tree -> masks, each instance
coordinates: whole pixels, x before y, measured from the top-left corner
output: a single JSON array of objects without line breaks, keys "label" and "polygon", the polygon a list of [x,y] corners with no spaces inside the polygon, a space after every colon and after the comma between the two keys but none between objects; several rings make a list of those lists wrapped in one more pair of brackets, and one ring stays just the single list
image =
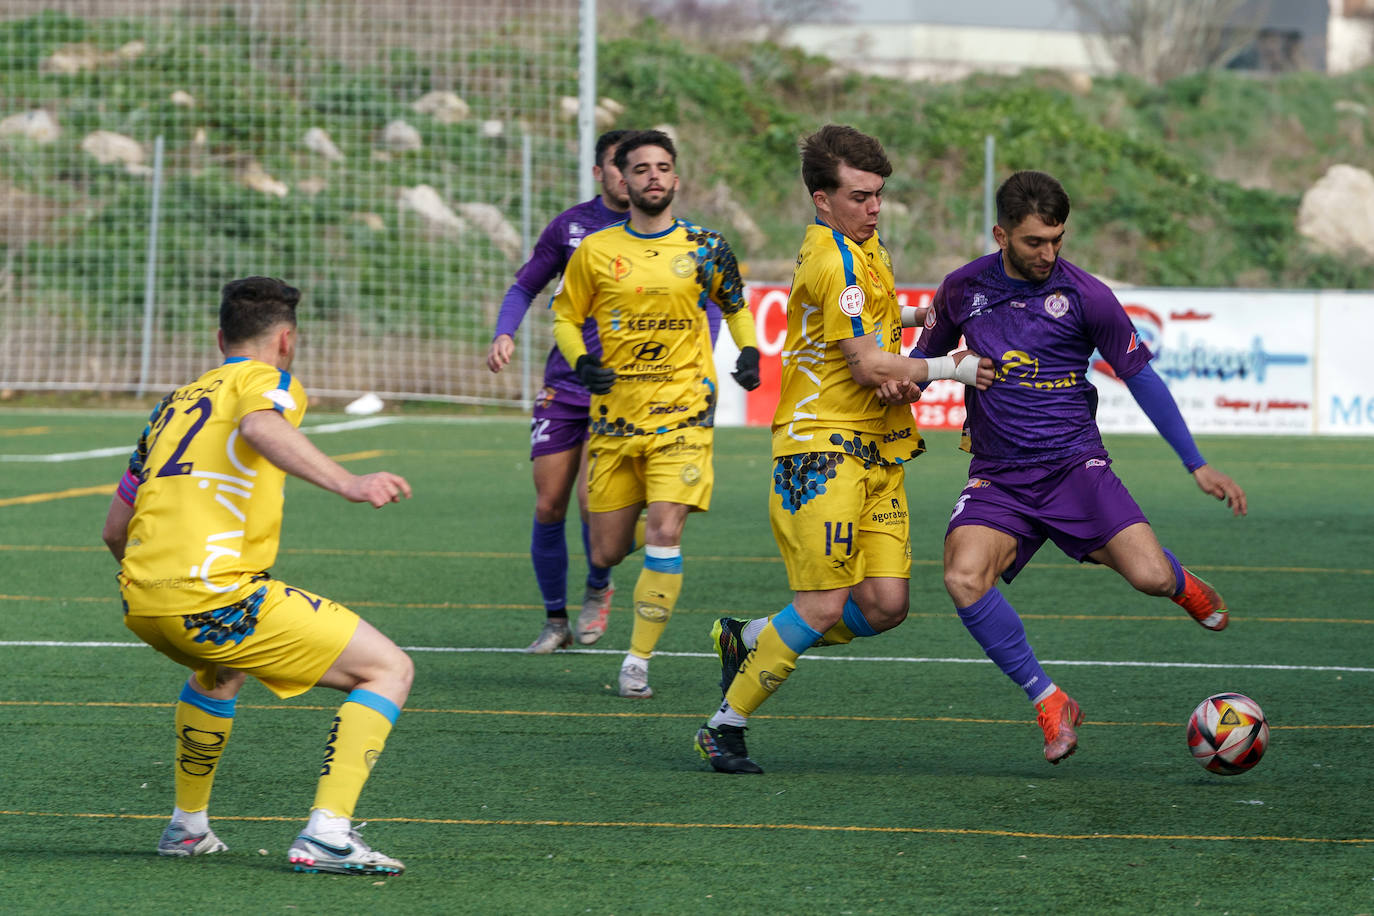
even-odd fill
[{"label": "tree", "polygon": [[[1236,14],[1248,0],[1065,0],[1083,25],[1099,34],[1103,50],[1119,70],[1154,83],[1160,83],[1181,75],[1224,65],[1254,40],[1259,30],[1256,25],[1236,23]],[[1262,22],[1263,16],[1251,15],[1250,23]]]}]

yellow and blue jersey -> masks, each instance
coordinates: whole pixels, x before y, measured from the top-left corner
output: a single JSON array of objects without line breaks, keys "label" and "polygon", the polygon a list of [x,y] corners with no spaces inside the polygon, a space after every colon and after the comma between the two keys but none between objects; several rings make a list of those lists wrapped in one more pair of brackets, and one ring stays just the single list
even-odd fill
[{"label": "yellow and blue jersey", "polygon": [[259,410],[276,410],[298,428],[307,407],[304,388],[287,372],[263,362],[237,356],[168,395],[156,408],[134,451],[121,491],[133,490],[133,513],[119,579],[129,614],[141,616],[189,615],[235,603],[256,588],[250,580],[270,568],[278,551],[286,474],[240,438],[239,424],[246,415]]},{"label": "yellow and blue jersey", "polygon": [[602,350],[601,365],[615,369],[616,380],[609,394],[591,396],[590,433],[615,436],[658,434],[689,426],[713,427],[717,385],[707,307],[712,300],[719,306],[738,346],[755,346],[753,320],[747,308],[736,258],[726,240],[718,233],[679,219],[668,230],[652,235],[641,235],[622,222],[587,236],[570,259],[554,303],[556,342],[571,366],[586,352],[579,329],[590,318],[597,322]]},{"label": "yellow and blue jersey", "polygon": [[902,463],[925,450],[908,405],[883,405],[875,389],[861,386],[853,378],[838,342],[867,335],[885,352],[899,353],[902,330],[891,259],[876,233],[862,245],[819,222],[808,226],[797,260],[787,306],[787,329],[783,348],[779,403],[772,422],[772,457],[820,452],[846,452],[870,463]]}]

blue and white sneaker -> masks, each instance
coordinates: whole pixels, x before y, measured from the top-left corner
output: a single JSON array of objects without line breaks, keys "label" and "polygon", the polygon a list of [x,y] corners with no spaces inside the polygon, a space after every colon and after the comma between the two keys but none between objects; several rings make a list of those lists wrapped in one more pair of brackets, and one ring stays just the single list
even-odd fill
[{"label": "blue and white sneaker", "polygon": [[157,852],[160,856],[181,857],[208,855],[227,851],[228,847],[208,828],[202,833],[193,833],[178,824],[172,823],[166,828],[158,843]]},{"label": "blue and white sneaker", "polygon": [[341,835],[317,836],[299,835],[293,843],[288,855],[289,861],[297,872],[321,873],[319,872],[357,875],[399,875],[405,870],[403,863],[374,850],[361,839],[358,831],[365,823]]}]

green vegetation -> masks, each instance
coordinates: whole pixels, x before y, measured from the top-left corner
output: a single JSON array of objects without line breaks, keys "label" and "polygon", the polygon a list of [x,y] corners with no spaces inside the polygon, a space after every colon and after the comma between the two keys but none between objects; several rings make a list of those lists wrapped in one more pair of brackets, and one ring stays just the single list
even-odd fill
[{"label": "green vegetation", "polygon": [[[315,317],[358,315],[364,327],[485,338],[487,317],[440,322],[455,302],[496,302],[516,265],[479,231],[444,237],[395,205],[399,189],[428,183],[447,201],[492,204],[519,223],[519,122],[535,125],[534,217],[536,226],[571,203],[575,177],[574,128],[555,113],[561,96],[575,95],[575,41],[536,40],[500,26],[463,49],[426,50],[394,45],[350,56],[333,43],[308,43],[304,32],[256,31],[227,9],[191,18],[87,20],[55,11],[0,23],[0,116],[45,107],[62,125],[58,141],[42,145],[14,137],[0,138],[0,188],[11,214],[0,223],[0,248],[20,299],[101,320],[128,318],[141,310],[151,182],[96,162],[79,148],[82,138],[98,128],[167,144],[159,270],[169,309],[212,300],[224,275],[246,271],[289,275],[310,289]],[[671,124],[681,139],[684,178],[682,213],[730,233],[755,278],[783,279],[809,209],[796,175],[796,139],[828,120],[851,123],[882,138],[895,162],[883,227],[904,282],[927,282],[982,250],[983,136],[997,137],[997,173],[1034,166],[1062,177],[1076,202],[1068,256],[1111,279],[1150,285],[1374,288],[1374,264],[1314,253],[1293,228],[1301,192],[1335,162],[1374,168],[1374,68],[1333,79],[1305,73],[1265,79],[1213,71],[1154,87],[1127,78],[1099,79],[1088,88],[1050,71],[919,85],[838,72],[827,60],[771,44],[725,44],[710,54],[664,36],[651,20],[627,37],[603,40],[599,53],[601,93],[625,104],[621,126]],[[143,55],[72,74],[45,73],[39,64],[57,49],[83,43],[107,55],[135,39],[146,45]],[[469,118],[449,125],[411,111],[413,100],[439,85],[453,85],[473,110]],[[377,158],[380,126],[400,116],[423,127],[423,149]],[[327,129],[347,158],[330,164],[300,145],[308,127]],[[240,178],[253,163],[293,189],[285,199],[246,189]],[[730,201],[746,208],[763,232],[753,239],[731,222]],[[195,107],[178,106],[168,98],[175,87],[194,94]],[[498,137],[481,129],[488,118],[507,125]],[[381,214],[385,229],[370,228],[360,215]]]}]

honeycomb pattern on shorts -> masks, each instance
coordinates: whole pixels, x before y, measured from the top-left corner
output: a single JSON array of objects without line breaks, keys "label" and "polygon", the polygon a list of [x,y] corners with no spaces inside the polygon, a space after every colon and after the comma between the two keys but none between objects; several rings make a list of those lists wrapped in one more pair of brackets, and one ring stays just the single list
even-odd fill
[{"label": "honeycomb pattern on shorts", "polygon": [[228,642],[240,643],[255,631],[259,609],[267,593],[267,589],[264,585],[244,599],[232,605],[183,617],[184,626],[188,630],[200,630],[192,639],[196,642],[210,642],[221,646]]},{"label": "honeycomb pattern on shorts", "polygon": [[836,477],[836,469],[846,459],[844,454],[829,452],[813,452],[784,456],[777,459],[773,473],[774,491],[781,496],[783,508],[794,514],[804,505],[817,496],[826,492],[826,482]]},{"label": "honeycomb pattern on shorts", "polygon": [[871,440],[866,440],[856,434],[847,439],[838,432],[830,436],[831,444],[842,448],[845,453],[863,461],[865,468],[888,463],[880,453],[878,442]]}]

